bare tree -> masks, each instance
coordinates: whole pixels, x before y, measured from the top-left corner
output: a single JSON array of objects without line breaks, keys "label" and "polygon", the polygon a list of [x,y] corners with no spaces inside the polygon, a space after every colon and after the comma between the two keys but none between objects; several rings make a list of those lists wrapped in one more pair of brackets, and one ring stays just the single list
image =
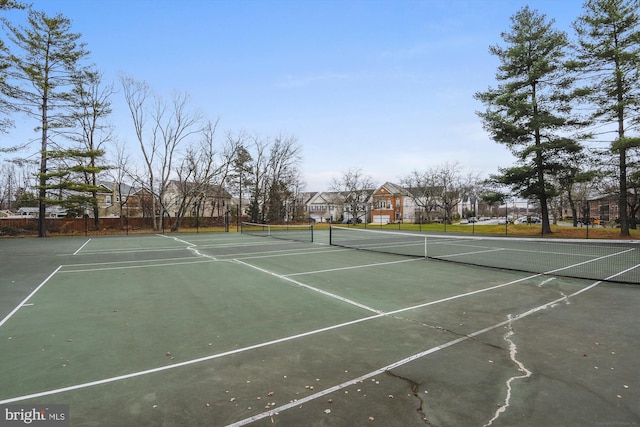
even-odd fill
[{"label": "bare tree", "polygon": [[108,174],[113,181],[116,190],[119,216],[119,226],[121,230],[124,228],[123,213],[128,222],[129,212],[129,198],[134,188],[124,182],[131,181],[131,172],[129,171],[130,163],[129,151],[127,145],[116,140],[112,141],[113,148],[111,162],[115,166],[108,170]]},{"label": "bare tree", "polygon": [[173,171],[174,159],[177,154],[177,149],[189,138],[201,130],[198,126],[202,115],[197,111],[192,112],[188,110],[189,98],[187,94],[174,93],[169,104],[158,97],[154,97],[154,105],[149,113],[148,108],[148,100],[151,95],[151,90],[147,84],[122,76],[121,80],[126,100],[130,111],[139,145],[143,156],[146,168],[146,189],[152,197],[153,228],[157,230],[161,227],[157,217],[169,212],[163,204],[165,194]]},{"label": "bare tree", "polygon": [[249,181],[250,186],[248,187],[249,195],[249,199],[248,214],[252,222],[264,223],[266,220],[264,207],[267,202],[267,197],[266,192],[267,186],[268,142],[257,135],[254,135],[250,138],[253,140],[250,146],[252,160],[250,164]]},{"label": "bare tree", "polygon": [[280,135],[273,139],[265,138],[256,134],[250,135],[245,132],[241,132],[236,135],[229,133],[227,137],[228,143],[223,156],[231,160],[226,181],[231,191],[238,195],[241,201],[244,194],[250,199],[247,212],[251,221],[260,223],[271,222],[277,223],[290,219],[290,207],[295,206],[294,198],[297,190],[302,187],[301,177],[298,169],[301,149],[294,136]]},{"label": "bare tree", "polygon": [[14,207],[17,191],[19,187],[17,170],[15,164],[5,163],[0,166],[0,209],[6,209],[10,210]]},{"label": "bare tree", "polygon": [[300,176],[297,166],[301,158],[300,153],[301,149],[295,137],[283,135],[279,135],[274,140],[270,147],[269,159],[267,165],[266,186],[265,191],[268,201],[265,205],[268,209],[264,216],[271,222],[280,222],[284,220],[289,220],[288,215],[288,205],[294,198],[295,192]]},{"label": "bare tree", "polygon": [[454,209],[462,202],[466,200],[475,199],[479,184],[479,177],[472,173],[465,174],[458,162],[441,164],[425,171],[415,171],[401,179],[401,183],[411,194],[415,203],[420,209],[424,209],[427,216],[427,221],[431,221],[431,214],[439,210],[444,213],[446,222],[451,223]]},{"label": "bare tree", "polygon": [[368,203],[375,188],[376,184],[370,176],[364,174],[361,169],[350,169],[338,179],[334,178],[331,185],[331,189],[343,195],[343,209],[353,222],[367,221],[366,215]]},{"label": "bare tree", "polygon": [[421,212],[420,215],[420,222],[422,222],[422,211],[425,212],[427,223],[432,222],[432,214],[438,207],[438,200],[441,190],[438,185],[438,173],[436,168],[431,168],[425,171],[420,171],[414,170],[408,175],[401,179],[401,184],[410,192],[415,204]]},{"label": "bare tree", "polygon": [[180,226],[182,220],[190,211],[194,211],[199,218],[205,215],[205,201],[213,199],[210,216],[214,217],[214,207],[220,208],[222,185],[226,180],[229,170],[229,164],[231,160],[224,156],[225,150],[221,150],[220,156],[215,145],[215,137],[218,121],[214,123],[208,122],[202,131],[202,136],[198,143],[192,144],[187,148],[186,153],[176,171],[178,180],[173,181],[178,188],[178,198],[173,201],[176,208],[175,221],[172,226],[172,231],[177,231]]},{"label": "bare tree", "polygon": [[461,167],[458,162],[451,163],[447,162],[437,169],[437,184],[440,189],[440,193],[438,199],[438,206],[445,211],[445,223],[451,223],[453,218],[452,211],[460,203],[468,198],[473,192],[473,190],[479,181],[478,177],[472,173],[464,175]]}]

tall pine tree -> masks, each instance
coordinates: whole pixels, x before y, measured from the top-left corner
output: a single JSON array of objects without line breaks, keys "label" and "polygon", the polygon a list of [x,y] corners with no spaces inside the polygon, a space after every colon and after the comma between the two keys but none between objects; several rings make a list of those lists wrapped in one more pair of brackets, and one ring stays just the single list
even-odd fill
[{"label": "tall pine tree", "polygon": [[84,44],[79,42],[81,34],[71,32],[71,21],[60,14],[50,17],[42,12],[28,10],[27,26],[17,26],[3,19],[3,23],[8,30],[8,38],[12,43],[9,64],[8,79],[13,89],[11,96],[16,99],[22,110],[39,121],[37,128],[40,134],[39,211],[38,235],[43,238],[46,234],[45,218],[47,199],[47,189],[49,177],[48,168],[49,150],[55,132],[69,125],[65,111],[69,109],[69,103],[73,101],[73,77],[78,74],[79,64],[88,54]]},{"label": "tall pine tree", "polygon": [[640,146],[640,138],[630,136],[628,132],[633,124],[637,125],[640,108],[640,47],[639,16],[640,0],[588,0],[584,6],[584,14],[575,21],[574,26],[578,36],[577,59],[572,65],[588,83],[584,90],[584,98],[592,105],[592,117],[602,125],[612,125],[612,132],[615,136],[610,147],[611,153],[617,158],[619,190],[618,204],[621,236],[629,236],[628,156],[630,151]]},{"label": "tall pine tree", "polygon": [[92,208],[95,229],[99,228],[99,214],[97,200],[97,193],[101,188],[98,182],[98,174],[110,168],[104,162],[104,145],[111,139],[112,129],[110,125],[106,124],[106,118],[112,113],[110,97],[114,91],[113,85],[103,85],[101,73],[93,69],[85,69],[76,75],[73,92],[74,104],[70,113],[71,124],[75,125],[73,131],[69,134],[69,138],[76,143],[78,148],[70,153],[76,162],[73,166],[77,169],[76,173],[77,187],[90,195],[89,204]]},{"label": "tall pine tree", "polygon": [[579,123],[570,117],[569,92],[571,81],[565,73],[564,60],[569,44],[565,33],[553,29],[553,20],[547,21],[546,16],[525,6],[511,18],[512,23],[510,31],[501,34],[506,46],[490,46],[490,53],[496,56],[501,62],[495,77],[500,83],[497,88],[490,88],[485,92],[477,92],[474,97],[486,104],[486,111],[477,113],[493,140],[508,147],[518,160],[519,165],[500,169],[500,174],[495,177],[498,182],[512,188],[517,196],[540,201],[543,233],[551,233],[549,218],[548,201],[556,192],[551,177],[563,168],[562,159],[568,153],[579,152],[581,147],[575,140],[566,136],[568,131]]}]

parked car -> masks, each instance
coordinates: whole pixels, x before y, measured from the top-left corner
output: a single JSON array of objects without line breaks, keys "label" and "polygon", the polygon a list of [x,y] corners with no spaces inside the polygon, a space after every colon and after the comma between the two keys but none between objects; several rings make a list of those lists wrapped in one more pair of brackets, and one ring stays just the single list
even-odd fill
[{"label": "parked car", "polygon": [[536,216],[523,216],[516,219],[517,223],[522,224],[537,224],[542,222],[540,218]]},{"label": "parked car", "polygon": [[345,221],[342,222],[345,224],[358,224],[362,223],[362,219],[358,218],[356,220],[352,219],[349,219]]}]

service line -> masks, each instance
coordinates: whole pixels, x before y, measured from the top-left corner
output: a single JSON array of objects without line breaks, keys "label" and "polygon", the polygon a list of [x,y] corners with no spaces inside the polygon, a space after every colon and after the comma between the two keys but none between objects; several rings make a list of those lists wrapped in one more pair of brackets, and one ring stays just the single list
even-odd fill
[{"label": "service line", "polygon": [[78,250],[73,253],[74,256],[78,254],[92,239],[91,238],[87,240]]}]

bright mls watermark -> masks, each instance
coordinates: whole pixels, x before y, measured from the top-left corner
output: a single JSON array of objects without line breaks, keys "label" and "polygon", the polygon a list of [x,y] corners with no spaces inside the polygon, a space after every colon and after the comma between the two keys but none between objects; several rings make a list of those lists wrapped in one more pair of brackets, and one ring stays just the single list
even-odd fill
[{"label": "bright mls watermark", "polygon": [[69,405],[62,404],[38,405],[12,404],[14,405],[0,405],[0,427],[30,426],[43,427],[65,427],[69,426]]}]

